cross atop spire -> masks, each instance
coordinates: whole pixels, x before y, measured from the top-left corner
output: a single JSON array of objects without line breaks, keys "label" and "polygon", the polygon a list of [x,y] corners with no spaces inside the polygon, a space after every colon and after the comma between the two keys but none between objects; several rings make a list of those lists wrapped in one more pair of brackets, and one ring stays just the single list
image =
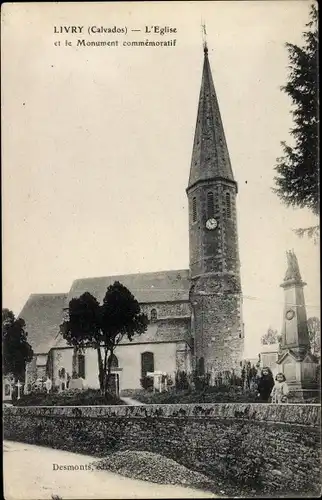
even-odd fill
[{"label": "cross atop spire", "polygon": [[202,36],[203,44],[204,54],[207,55],[208,53],[207,39],[206,24],[202,21],[201,27],[202,29]]}]

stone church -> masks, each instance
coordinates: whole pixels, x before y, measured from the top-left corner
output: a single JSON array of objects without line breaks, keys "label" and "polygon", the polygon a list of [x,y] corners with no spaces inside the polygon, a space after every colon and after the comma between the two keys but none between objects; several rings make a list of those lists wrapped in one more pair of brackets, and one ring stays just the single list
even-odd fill
[{"label": "stone church", "polygon": [[113,362],[113,369],[119,389],[139,388],[141,378],[149,371],[161,371],[174,377],[176,370],[191,371],[196,362],[212,374],[233,369],[239,371],[243,355],[244,340],[236,207],[237,184],[234,178],[208,56],[208,49],[205,44],[202,77],[187,193],[189,212],[189,246],[190,264],[188,269],[93,278],[76,279],[67,294],[32,294],[19,315],[25,320],[30,342],[35,354],[33,361],[27,366],[26,383],[49,374],[55,386],[59,385],[61,377],[76,371],[84,380],[87,387],[98,388],[97,352],[90,348],[76,355],[73,350],[60,335],[59,326],[68,312],[69,301],[88,291],[101,302],[109,285],[118,280],[131,291],[150,320],[147,332],[134,338],[131,342],[124,338],[117,348]]}]

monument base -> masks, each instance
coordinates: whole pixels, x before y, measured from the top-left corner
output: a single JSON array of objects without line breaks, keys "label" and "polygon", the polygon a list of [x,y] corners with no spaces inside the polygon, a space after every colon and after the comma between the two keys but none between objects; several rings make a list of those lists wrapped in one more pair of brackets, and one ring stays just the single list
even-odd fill
[{"label": "monument base", "polygon": [[299,384],[295,384],[293,385],[289,385],[289,403],[320,403],[321,399],[321,394],[320,390],[316,387],[304,388]]}]

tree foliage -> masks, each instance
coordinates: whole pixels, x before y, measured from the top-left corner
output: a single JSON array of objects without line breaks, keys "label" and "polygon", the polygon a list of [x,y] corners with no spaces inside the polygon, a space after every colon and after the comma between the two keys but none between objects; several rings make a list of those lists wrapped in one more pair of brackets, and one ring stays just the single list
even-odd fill
[{"label": "tree foliage", "polygon": [[[312,4],[310,14],[310,20],[306,25],[306,30],[303,34],[303,46],[298,46],[290,43],[286,44],[289,57],[289,74],[287,84],[280,88],[292,99],[292,115],[294,125],[290,132],[294,140],[294,146],[281,142],[284,155],[277,159],[277,164],[275,168],[277,174],[274,179],[276,184],[274,191],[287,206],[310,209],[315,215],[319,215],[319,195],[318,191],[319,177],[318,134],[318,121],[319,111],[318,88],[318,17],[316,5]],[[303,231],[313,233],[318,228],[314,226]]]},{"label": "tree foliage", "polygon": [[33,351],[27,339],[28,335],[25,329],[25,321],[21,318],[16,319],[14,313],[8,309],[2,309],[2,331],[3,353],[3,372],[5,375],[12,374],[15,379],[24,380],[26,363],[31,361],[33,356]]},{"label": "tree foliage", "polygon": [[117,281],[108,287],[102,305],[90,293],[86,292],[78,298],[72,299],[69,304],[69,320],[63,322],[60,328],[63,336],[69,344],[77,348],[91,347],[96,349],[98,358],[98,373],[101,392],[106,394],[111,371],[112,360],[115,349],[125,335],[131,342],[134,335],[143,333],[147,330],[148,320],[146,315],[141,312],[140,305],[128,289]]},{"label": "tree foliage", "polygon": [[279,335],[277,330],[275,330],[270,327],[269,327],[267,331],[261,338],[261,344],[264,345],[268,345],[278,343],[280,343],[281,339],[281,335]]},{"label": "tree foliage", "polygon": [[315,317],[310,317],[307,321],[310,342],[311,346],[311,350],[313,354],[319,357],[320,357],[321,343],[321,326],[319,318]]}]

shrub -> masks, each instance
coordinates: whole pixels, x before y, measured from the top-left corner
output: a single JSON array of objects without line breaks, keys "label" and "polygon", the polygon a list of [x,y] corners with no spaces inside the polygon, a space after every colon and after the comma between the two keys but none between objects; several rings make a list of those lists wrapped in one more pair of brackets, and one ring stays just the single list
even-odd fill
[{"label": "shrub", "polygon": [[204,391],[210,386],[210,382],[211,374],[207,373],[200,375],[198,371],[194,370],[192,375],[193,379],[194,386],[196,391]]},{"label": "shrub", "polygon": [[187,373],[184,371],[177,371],[175,374],[175,386],[176,390],[185,390],[189,389],[189,383]]},{"label": "shrub", "polygon": [[154,381],[152,377],[149,377],[145,376],[140,379],[141,387],[146,390],[151,391],[153,390]]},{"label": "shrub", "polygon": [[22,396],[22,398],[16,402],[16,406],[81,406],[104,405],[110,405],[125,404],[119,398],[111,394],[107,394],[106,397],[102,395],[99,390],[89,389],[84,391],[74,390],[67,390],[58,394],[52,393],[47,394],[37,393]]},{"label": "shrub", "polygon": [[176,390],[172,390],[160,393],[156,392],[147,391],[143,389],[128,389],[122,391],[122,395],[130,397],[139,401],[145,404],[174,404],[179,403],[183,404],[198,403],[234,403],[232,402],[248,403],[259,402],[255,392],[251,391],[242,391],[240,387],[236,387],[223,385],[218,387],[212,386],[203,391],[193,391],[190,389],[178,391]]}]

